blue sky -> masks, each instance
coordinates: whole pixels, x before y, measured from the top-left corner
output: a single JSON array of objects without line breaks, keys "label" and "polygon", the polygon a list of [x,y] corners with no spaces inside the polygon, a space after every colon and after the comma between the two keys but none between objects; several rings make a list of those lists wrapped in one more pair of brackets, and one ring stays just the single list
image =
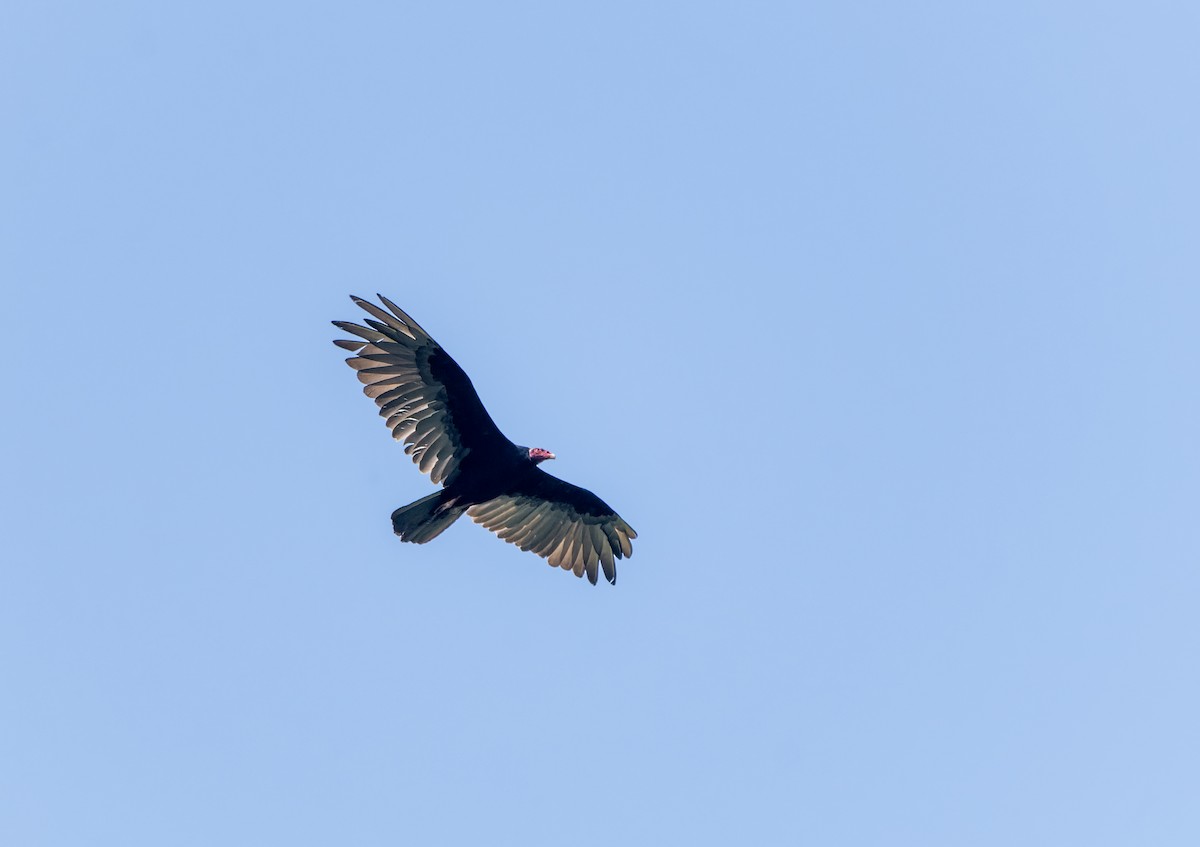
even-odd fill
[{"label": "blue sky", "polygon": [[[829,845],[1196,844],[1200,838],[1199,521],[1200,124],[1197,10],[1186,3],[841,4],[202,4],[11,2],[0,26],[0,261],[5,319],[0,654],[0,842],[19,845],[808,843]],[[356,317],[347,293],[391,296],[454,354],[509,437],[556,451],[553,472],[598,492],[641,533],[616,587],[591,587],[463,521],[427,547],[402,544],[390,534],[389,512],[433,490],[389,437],[336,348],[328,321]]]}]

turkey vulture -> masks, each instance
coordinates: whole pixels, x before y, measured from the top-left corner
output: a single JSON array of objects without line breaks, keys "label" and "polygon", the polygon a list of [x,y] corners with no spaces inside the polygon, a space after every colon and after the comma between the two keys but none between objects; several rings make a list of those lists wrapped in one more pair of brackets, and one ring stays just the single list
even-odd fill
[{"label": "turkey vulture", "polygon": [[518,446],[502,434],[486,410],[464,370],[413,319],[382,295],[377,295],[388,311],[355,295],[350,298],[372,317],[365,319],[366,326],[336,320],[332,324],[357,338],[335,340],[336,345],[357,354],[346,361],[356,370],[365,394],[375,400],[394,438],[406,442],[405,453],[443,489],[391,513],[394,531],[404,542],[425,543],[437,537],[465,512],[472,518],[507,541],[547,559],[549,564],[571,571],[595,584],[600,567],[610,584],[616,581],[615,559],[630,556],[636,532],[616,512],[593,493],[544,472],[537,465],[556,456],[545,449]]}]

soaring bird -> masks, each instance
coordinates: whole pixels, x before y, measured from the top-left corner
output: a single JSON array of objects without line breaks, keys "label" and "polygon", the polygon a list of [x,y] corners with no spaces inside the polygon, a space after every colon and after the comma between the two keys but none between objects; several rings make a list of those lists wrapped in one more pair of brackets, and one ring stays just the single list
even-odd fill
[{"label": "soaring bird", "polygon": [[614,510],[592,492],[552,476],[537,466],[556,456],[546,449],[518,446],[503,435],[483,405],[468,376],[452,357],[411,317],[382,295],[377,295],[387,310],[352,294],[351,299],[369,315],[364,325],[334,320],[333,324],[356,338],[334,340],[335,345],[356,354],[345,361],[356,371],[365,394],[376,402],[395,440],[406,442],[405,451],[441,490],[391,513],[393,530],[404,541],[423,544],[438,536],[464,513],[506,541],[547,559],[552,564],[596,584],[599,569],[610,583],[616,583],[616,559],[630,556],[637,533]]}]

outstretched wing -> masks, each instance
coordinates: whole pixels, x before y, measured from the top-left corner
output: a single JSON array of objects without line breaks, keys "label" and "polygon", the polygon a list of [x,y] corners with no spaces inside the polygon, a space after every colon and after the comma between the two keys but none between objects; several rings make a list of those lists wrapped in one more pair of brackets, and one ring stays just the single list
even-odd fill
[{"label": "outstretched wing", "polygon": [[592,584],[596,584],[598,568],[602,567],[606,579],[613,584],[616,579],[615,560],[632,554],[631,540],[638,535],[615,511],[590,491],[568,483],[535,468],[521,483],[503,495],[467,509],[471,518],[507,541],[547,559],[550,565],[573,571],[577,577],[586,574]]},{"label": "outstretched wing", "polygon": [[406,442],[405,452],[411,455],[416,465],[436,483],[451,483],[468,454],[497,455],[513,449],[486,411],[465,371],[413,319],[382,295],[377,295],[390,313],[359,297],[351,296],[354,302],[373,317],[364,319],[367,326],[335,320],[334,325],[358,338],[335,340],[336,345],[357,354],[346,361],[356,371],[367,396],[374,399],[395,439]]}]

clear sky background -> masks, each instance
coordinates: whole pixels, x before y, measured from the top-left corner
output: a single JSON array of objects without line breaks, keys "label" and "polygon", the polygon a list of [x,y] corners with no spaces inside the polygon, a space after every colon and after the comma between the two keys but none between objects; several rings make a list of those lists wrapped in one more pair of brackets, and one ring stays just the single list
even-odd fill
[{"label": "clear sky background", "polygon": [[[859,845],[1192,845],[1200,843],[1200,391],[1200,16],[1194,3],[68,3],[9,1],[0,17],[0,284],[3,288],[0,658],[0,842],[7,845],[784,844]],[[641,533],[616,585],[592,587],[464,521],[423,548],[393,538],[389,512],[433,490],[390,438],[331,339],[330,321],[359,315],[346,296],[381,291],[408,310],[464,365],[500,427],[514,440],[555,450],[552,472],[597,491]]]}]

